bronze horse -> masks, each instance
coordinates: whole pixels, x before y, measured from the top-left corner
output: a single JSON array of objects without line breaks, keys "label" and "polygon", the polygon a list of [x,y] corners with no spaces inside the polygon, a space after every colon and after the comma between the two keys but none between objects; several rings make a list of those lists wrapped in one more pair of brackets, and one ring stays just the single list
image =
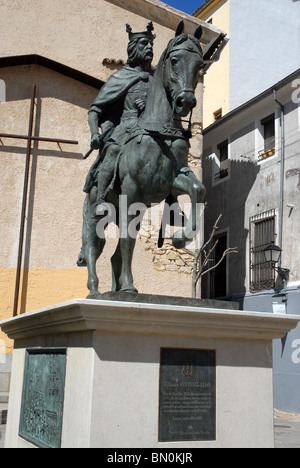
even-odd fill
[{"label": "bronze horse", "polygon": [[[111,259],[113,279],[112,290],[136,292],[133,282],[132,267],[131,267],[136,238],[130,231],[130,226],[136,216],[129,210],[122,210],[118,202],[120,195],[127,197],[127,206],[138,203],[141,208],[141,217],[148,206],[162,202],[171,194],[175,197],[185,194],[189,195],[191,202],[191,213],[186,226],[175,233],[172,240],[174,247],[179,249],[191,242],[197,231],[198,208],[205,195],[205,188],[188,166],[189,136],[183,129],[181,118],[187,116],[196,105],[195,92],[198,81],[198,74],[203,66],[203,54],[199,41],[202,34],[201,26],[196,30],[194,36],[184,33],[184,25],[182,21],[178,26],[175,37],[169,43],[160,60],[148,95],[146,107],[135,128],[121,150],[116,169],[116,181],[114,190],[108,195],[108,202],[112,203],[117,211],[116,224],[120,225],[122,216],[122,232],[115,252]],[[96,262],[105,247],[105,235],[99,235],[98,220],[92,217],[92,207],[96,200],[96,192],[95,187],[87,197],[84,206],[84,220],[82,236],[82,251],[88,267],[88,288],[90,292],[87,298],[101,298],[98,288],[99,282],[96,271]],[[136,222],[137,232],[139,227]]]}]

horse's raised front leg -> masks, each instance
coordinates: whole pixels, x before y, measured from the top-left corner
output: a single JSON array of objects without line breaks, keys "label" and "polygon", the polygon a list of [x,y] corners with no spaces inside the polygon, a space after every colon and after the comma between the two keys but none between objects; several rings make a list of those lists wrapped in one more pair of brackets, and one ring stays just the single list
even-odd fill
[{"label": "horse's raised front leg", "polygon": [[172,241],[175,248],[179,249],[183,248],[194,239],[200,228],[200,214],[201,204],[203,201],[206,191],[204,186],[197,178],[193,172],[189,167],[185,167],[180,170],[178,175],[174,180],[172,192],[175,196],[186,194],[190,195],[191,203],[191,212],[185,229],[177,231],[174,235]]}]

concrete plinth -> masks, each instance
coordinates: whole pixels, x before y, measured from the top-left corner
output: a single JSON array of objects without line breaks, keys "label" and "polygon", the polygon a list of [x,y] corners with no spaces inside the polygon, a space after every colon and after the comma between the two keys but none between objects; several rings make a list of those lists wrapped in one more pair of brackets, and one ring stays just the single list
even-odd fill
[{"label": "concrete plinth", "polygon": [[[298,325],[299,317],[246,312],[181,305],[152,304],[102,300],[98,301],[78,299],[1,322],[0,327],[10,338],[15,339],[6,438],[6,448],[35,447],[32,443],[19,436],[19,427],[22,398],[24,368],[26,349],[66,348],[66,366],[61,441],[61,447],[76,448],[148,448],[239,447],[274,447],[273,411],[272,340],[283,336]],[[161,355],[161,348],[180,349],[215,350],[216,394],[216,440],[196,441],[159,442],[159,414]]]}]

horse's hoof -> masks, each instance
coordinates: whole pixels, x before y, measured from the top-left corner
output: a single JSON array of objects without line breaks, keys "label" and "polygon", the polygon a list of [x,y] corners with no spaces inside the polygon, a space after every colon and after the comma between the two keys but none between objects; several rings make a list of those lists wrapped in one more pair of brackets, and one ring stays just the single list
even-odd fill
[{"label": "horse's hoof", "polygon": [[86,267],[87,265],[87,263],[83,253],[82,248],[78,256],[77,262],[77,266],[80,267]]},{"label": "horse's hoof", "polygon": [[132,293],[138,293],[138,290],[133,286],[131,287],[130,285],[129,287],[125,287],[121,289],[121,292]]},{"label": "horse's hoof", "polygon": [[184,231],[181,230],[176,233],[175,234],[172,239],[172,243],[174,247],[178,250],[185,248],[186,244],[186,239],[184,235]]},{"label": "horse's hoof", "polygon": [[92,292],[94,293],[90,293],[87,297],[87,299],[92,299],[97,300],[101,299],[101,294],[98,292]]},{"label": "horse's hoof", "polygon": [[87,263],[85,259],[82,257],[80,258],[78,258],[77,262],[77,266],[80,267],[87,267]]}]

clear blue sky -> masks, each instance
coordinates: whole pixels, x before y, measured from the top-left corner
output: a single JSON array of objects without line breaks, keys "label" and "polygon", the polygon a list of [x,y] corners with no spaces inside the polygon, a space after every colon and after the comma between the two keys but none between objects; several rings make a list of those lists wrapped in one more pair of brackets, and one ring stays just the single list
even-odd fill
[{"label": "clear blue sky", "polygon": [[206,0],[161,0],[165,3],[172,7],[182,11],[186,13],[191,14],[195,12],[204,2]]}]

